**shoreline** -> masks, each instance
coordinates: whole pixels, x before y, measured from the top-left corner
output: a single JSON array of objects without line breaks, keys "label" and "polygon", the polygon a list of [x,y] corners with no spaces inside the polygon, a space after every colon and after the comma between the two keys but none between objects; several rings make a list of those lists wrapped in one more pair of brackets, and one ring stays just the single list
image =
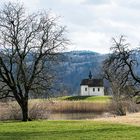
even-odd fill
[{"label": "shoreline", "polygon": [[105,117],[92,119],[95,121],[100,121],[114,123],[127,124],[131,125],[140,126],[140,112],[136,112],[138,113],[127,113],[126,116],[115,116],[115,114],[112,118],[112,116]]}]

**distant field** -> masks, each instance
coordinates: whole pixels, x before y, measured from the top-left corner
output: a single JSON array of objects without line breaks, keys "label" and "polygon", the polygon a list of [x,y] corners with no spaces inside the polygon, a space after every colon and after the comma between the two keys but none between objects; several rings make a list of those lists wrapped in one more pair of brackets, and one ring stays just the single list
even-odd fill
[{"label": "distant field", "polygon": [[99,102],[109,102],[111,100],[111,96],[65,96],[56,98],[58,100],[74,101],[86,101]]},{"label": "distant field", "polygon": [[140,138],[140,127],[136,126],[126,125],[107,123],[90,121],[35,121],[31,122],[0,122],[0,140],[139,140]]}]

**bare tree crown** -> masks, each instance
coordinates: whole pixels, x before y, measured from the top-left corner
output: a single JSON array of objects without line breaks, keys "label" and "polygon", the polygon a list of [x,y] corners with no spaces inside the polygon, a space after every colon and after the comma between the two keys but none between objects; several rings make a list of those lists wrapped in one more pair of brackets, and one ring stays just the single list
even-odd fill
[{"label": "bare tree crown", "polygon": [[8,96],[13,96],[13,91],[19,93],[16,95],[19,99],[25,96],[30,91],[35,89],[37,90],[41,89],[45,89],[51,80],[51,75],[48,75],[47,72],[49,69],[49,62],[52,62],[57,59],[57,54],[62,51],[63,51],[65,47],[68,42],[65,35],[65,27],[58,25],[57,21],[57,17],[53,17],[49,14],[45,12],[40,13],[36,14],[27,15],[26,11],[23,5],[18,4],[8,3],[0,12],[0,48],[1,46],[0,55],[0,84],[2,91],[3,95]]},{"label": "bare tree crown", "polygon": [[[105,60],[103,65],[105,78],[109,80],[111,84],[112,90],[114,87],[114,91],[115,95],[119,90],[119,94],[123,95],[122,94],[124,93],[128,95],[126,96],[136,96],[140,94],[140,89],[139,91],[140,83],[140,77],[136,71],[136,67],[138,66],[138,62],[136,52],[138,53],[137,49],[134,50],[129,48],[130,46],[129,42],[128,44],[125,37],[124,36],[120,36],[120,37],[117,41],[114,37],[113,40],[113,45],[111,48],[112,52],[106,60]],[[131,88],[131,92],[130,90]]]}]

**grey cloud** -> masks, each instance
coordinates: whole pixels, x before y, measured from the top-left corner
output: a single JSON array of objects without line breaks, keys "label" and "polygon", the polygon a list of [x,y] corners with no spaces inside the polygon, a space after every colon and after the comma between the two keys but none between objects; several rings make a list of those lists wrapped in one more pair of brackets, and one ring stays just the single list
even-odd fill
[{"label": "grey cloud", "polygon": [[[46,10],[51,9],[58,15],[63,16],[62,20],[63,24],[67,26],[69,31],[69,36],[72,42],[75,44],[76,48],[81,49],[85,49],[86,44],[87,44],[87,48],[99,52],[104,49],[109,51],[110,42],[111,38],[123,34],[132,39],[130,40],[136,44],[140,39],[139,35],[140,29],[139,25],[140,21],[140,14],[139,16],[140,8],[140,1],[138,0],[126,0],[128,1],[120,0],[80,0],[77,2],[65,2],[61,0],[37,0],[37,5],[34,7],[37,7],[38,9],[42,9]],[[27,3],[25,4],[27,5],[33,3],[33,1],[34,0],[31,0],[32,2],[28,3],[28,0],[20,0]],[[32,5],[29,6],[32,7]]]}]

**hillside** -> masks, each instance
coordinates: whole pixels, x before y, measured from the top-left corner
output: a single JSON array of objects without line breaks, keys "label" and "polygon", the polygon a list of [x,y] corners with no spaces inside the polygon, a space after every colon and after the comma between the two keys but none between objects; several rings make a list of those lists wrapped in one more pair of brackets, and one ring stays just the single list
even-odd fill
[{"label": "hillside", "polygon": [[101,55],[101,54],[89,51],[71,51],[73,52],[68,52],[64,53],[64,61],[61,65],[60,64],[58,69],[59,71],[59,77],[61,78],[61,82],[59,84],[61,83],[60,89],[65,89],[67,92],[64,94],[71,95],[78,95],[79,93],[80,87],[80,83],[83,78],[88,78],[89,71],[91,70],[92,73],[94,78],[98,78],[102,77],[102,70],[101,66],[104,59],[105,59],[106,55]]}]

